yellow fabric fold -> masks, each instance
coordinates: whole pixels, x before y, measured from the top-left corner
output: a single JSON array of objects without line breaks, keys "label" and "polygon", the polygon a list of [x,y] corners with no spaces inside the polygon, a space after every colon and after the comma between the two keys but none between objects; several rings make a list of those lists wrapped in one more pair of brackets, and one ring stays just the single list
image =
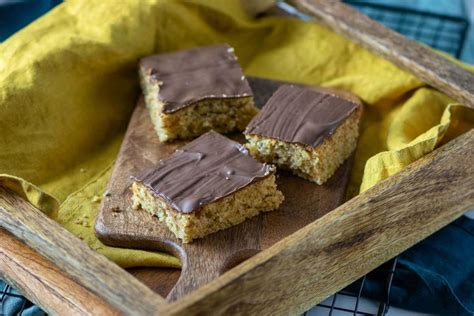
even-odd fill
[{"label": "yellow fabric fold", "polygon": [[29,201],[32,205],[43,211],[47,215],[53,218],[57,216],[58,212],[59,204],[58,200],[52,196],[46,193],[41,189],[35,185],[23,179],[18,177],[5,174],[0,174],[0,186],[11,190],[17,194],[24,199]]},{"label": "yellow fabric fold", "polygon": [[0,183],[15,190],[94,248],[122,266],[179,266],[177,259],[163,253],[105,247],[94,235],[92,225],[109,175],[131,113],[139,94],[136,65],[139,58],[157,52],[166,52],[189,47],[226,42],[233,45],[246,74],[264,77],[319,85],[352,91],[366,103],[360,139],[350,183],[350,193],[355,194],[368,188],[429,152],[437,146],[474,126],[473,111],[453,102],[449,97],[423,84],[419,79],[318,24],[278,17],[269,17],[257,20],[246,15],[238,0],[212,1],[105,0],[97,2],[71,0],[62,4],[0,45]]}]

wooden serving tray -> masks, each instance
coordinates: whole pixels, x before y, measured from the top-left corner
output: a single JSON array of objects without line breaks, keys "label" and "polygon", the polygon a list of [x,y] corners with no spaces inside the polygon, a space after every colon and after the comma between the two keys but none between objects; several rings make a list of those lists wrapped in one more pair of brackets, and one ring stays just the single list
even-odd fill
[{"label": "wooden serving tray", "polygon": [[[87,315],[105,314],[151,315],[288,314],[301,313],[449,223],[474,206],[474,131],[471,130],[423,157],[409,166],[287,237],[234,267],[217,278],[174,302],[169,302],[152,290],[162,289],[161,284],[143,283],[92,249],[11,190],[0,186],[0,238],[0,276],[18,288],[30,299],[52,314]],[[352,40],[379,54],[465,105],[474,108],[474,75],[429,49],[386,28],[338,1],[322,0],[288,0],[301,10]],[[154,278],[168,284],[166,277],[157,276],[155,272],[140,270],[131,273],[147,280]]]},{"label": "wooden serving tray", "polygon": [[[350,169],[350,161],[346,161],[328,182],[321,186],[292,175],[288,172],[277,172],[277,186],[284,194],[285,200],[278,210],[262,214],[233,227],[210,235],[189,244],[183,244],[155,217],[144,211],[133,210],[131,205],[130,176],[138,174],[143,170],[154,166],[159,160],[167,157],[187,142],[163,143],[159,141],[150,118],[148,109],[144,106],[143,101],[139,101],[130,122],[113,170],[95,225],[96,233],[100,240],[110,246],[157,250],[169,252],[180,258],[183,265],[180,278],[167,298],[174,300],[209,282],[237,264],[319,218],[342,203]],[[278,87],[285,82],[254,78],[248,78],[258,107],[262,107]],[[243,142],[241,133],[230,136]]]}]

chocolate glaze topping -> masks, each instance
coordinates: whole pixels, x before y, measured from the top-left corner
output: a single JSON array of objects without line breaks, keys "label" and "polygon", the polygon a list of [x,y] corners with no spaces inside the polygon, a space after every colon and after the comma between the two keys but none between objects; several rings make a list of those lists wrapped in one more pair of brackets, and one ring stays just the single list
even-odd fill
[{"label": "chocolate glaze topping", "polygon": [[359,105],[355,103],[336,96],[315,91],[310,88],[298,85],[283,85],[274,93],[260,112],[253,119],[249,124],[243,134],[254,134],[272,138],[291,143],[298,143],[312,147],[316,147],[324,141],[324,139],[331,135],[336,129]]},{"label": "chocolate glaze topping", "polygon": [[159,97],[165,104],[163,108],[163,113],[171,113],[191,105],[196,102],[206,99],[235,98],[239,97],[252,96],[252,92],[233,52],[233,48],[226,44],[222,44],[205,47],[188,49],[175,52],[151,56],[141,59],[140,64],[160,85]]},{"label": "chocolate glaze topping", "polygon": [[205,134],[178,150],[168,158],[160,161],[158,165],[139,176],[131,178],[144,184],[156,195],[164,199],[177,210],[188,214],[200,208],[199,207],[217,200],[231,194],[244,187],[273,173],[276,169],[271,165],[261,163],[253,159],[242,145],[212,131]]}]

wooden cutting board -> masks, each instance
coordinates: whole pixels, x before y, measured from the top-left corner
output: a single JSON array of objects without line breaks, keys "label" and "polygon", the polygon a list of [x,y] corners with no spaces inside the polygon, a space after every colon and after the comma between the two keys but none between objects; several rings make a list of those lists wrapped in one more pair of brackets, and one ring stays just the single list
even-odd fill
[{"label": "wooden cutting board", "polygon": [[[152,166],[160,160],[168,156],[186,142],[178,142],[167,144],[159,141],[153,128],[148,111],[140,100],[133,114],[105,193],[95,227],[97,236],[103,243],[112,246],[166,251],[179,257],[183,265],[180,278],[168,296],[168,300],[174,300],[212,280],[224,272],[261,250],[267,248],[288,235],[294,232],[339,206],[343,201],[352,158],[345,162],[328,182],[321,186],[314,184],[283,171],[278,171],[277,185],[285,197],[285,201],[278,210],[260,215],[241,224],[213,234],[189,244],[182,244],[158,219],[143,211],[138,211],[131,208],[130,176],[144,169]],[[283,82],[249,77],[249,82],[254,93],[256,105],[260,108]],[[235,140],[243,140],[242,135],[231,135]],[[152,275],[149,273],[137,273],[141,275]],[[159,277],[166,277],[164,272]]]}]

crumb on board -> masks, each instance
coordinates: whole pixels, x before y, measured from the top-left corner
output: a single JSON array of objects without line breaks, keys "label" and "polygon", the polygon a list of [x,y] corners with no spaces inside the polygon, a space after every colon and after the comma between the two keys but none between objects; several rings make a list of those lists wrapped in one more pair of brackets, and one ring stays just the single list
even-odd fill
[{"label": "crumb on board", "polygon": [[115,213],[120,213],[121,211],[122,210],[118,207],[113,207],[112,206],[111,211]]},{"label": "crumb on board", "polygon": [[80,225],[86,227],[90,227],[90,225],[86,219],[82,218],[83,219],[77,219],[73,222],[77,225]]},{"label": "crumb on board", "polygon": [[93,203],[96,203],[101,201],[101,197],[97,195],[94,195],[91,200]]}]

